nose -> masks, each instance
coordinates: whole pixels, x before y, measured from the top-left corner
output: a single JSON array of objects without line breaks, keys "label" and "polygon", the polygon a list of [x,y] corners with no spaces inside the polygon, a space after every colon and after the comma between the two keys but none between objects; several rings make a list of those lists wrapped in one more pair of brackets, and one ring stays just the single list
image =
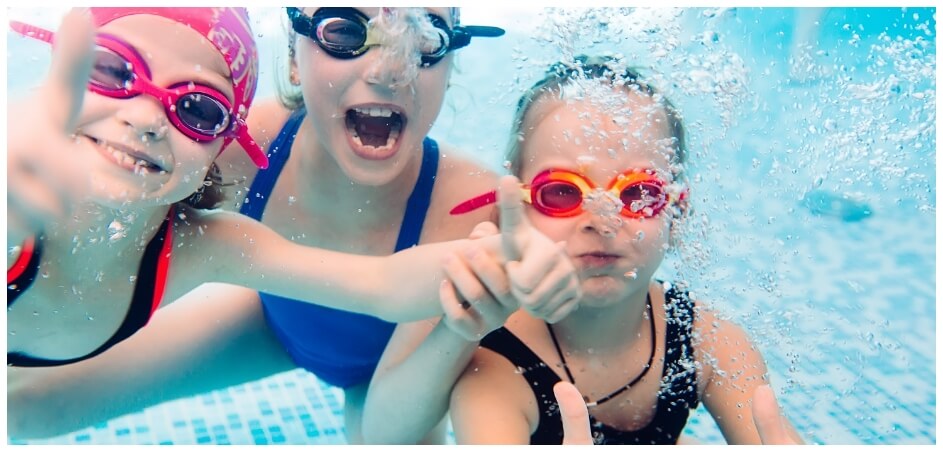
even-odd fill
[{"label": "nose", "polygon": [[615,236],[624,223],[623,219],[617,214],[600,214],[588,212],[582,214],[580,230],[585,233],[596,233],[607,238],[611,238]]},{"label": "nose", "polygon": [[417,76],[410,69],[409,58],[394,46],[378,45],[368,51],[374,55],[364,55],[372,58],[364,73],[364,80],[369,84],[393,90],[407,85]]},{"label": "nose", "polygon": [[122,105],[117,114],[117,118],[131,129],[135,138],[145,142],[163,140],[169,131],[169,123],[166,110],[160,100],[146,94],[142,94],[129,99],[120,100]]}]

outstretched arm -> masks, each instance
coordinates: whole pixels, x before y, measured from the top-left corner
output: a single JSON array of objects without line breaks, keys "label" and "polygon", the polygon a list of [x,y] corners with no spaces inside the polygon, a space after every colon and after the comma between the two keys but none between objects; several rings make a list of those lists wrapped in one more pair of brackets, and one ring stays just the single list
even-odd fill
[{"label": "outstretched arm", "polygon": [[[554,322],[577,307],[579,288],[572,265],[558,247],[529,225],[516,197],[502,196],[500,204],[502,234],[484,237],[421,245],[384,257],[355,255],[300,245],[286,239],[253,219],[230,212],[216,212],[204,216],[199,228],[191,228],[191,234],[201,246],[192,248],[186,267],[205,271],[192,285],[204,282],[224,282],[339,309],[372,315],[393,322],[407,322],[441,315],[443,311],[437,297],[450,267],[458,269],[463,265],[457,260],[468,259],[470,268],[483,278],[492,275],[496,285],[504,284],[515,300],[503,304],[519,304],[534,315]],[[502,180],[502,193],[516,191],[517,181],[512,178]],[[213,265],[201,265],[203,259],[214,259]],[[507,261],[507,278],[500,266]],[[475,279],[475,275],[469,274],[466,279]]]},{"label": "outstretched arm", "polygon": [[77,171],[81,164],[79,153],[70,151],[75,147],[73,135],[82,105],[92,61],[94,26],[85,9],[74,9],[67,14],[58,30],[49,73],[43,83],[26,97],[11,102],[7,131],[8,220],[7,239],[8,246],[16,246],[42,229],[44,223],[65,216],[69,206],[75,204],[70,197],[80,193],[87,177],[83,171]]},{"label": "outstretched arm", "polygon": [[[302,300],[333,308],[375,316],[391,322],[405,322],[438,316],[443,312],[438,300],[438,294],[445,275],[443,269],[447,257],[475,245],[488,249],[499,250],[500,236],[484,237],[474,241],[466,239],[422,245],[404,250],[389,256],[356,255],[296,244],[253,219],[231,212],[214,212],[203,217],[202,228],[193,234],[200,246],[194,247],[186,263],[176,264],[203,271],[190,285],[213,281],[238,285],[285,297]],[[200,265],[211,258],[213,265]]]},{"label": "outstretched arm", "polygon": [[752,410],[754,422],[763,445],[786,445],[805,444],[798,433],[788,420],[782,415],[772,389],[767,384],[756,387],[752,401]]},{"label": "outstretched arm", "polygon": [[442,420],[448,410],[449,398],[453,385],[477,347],[477,341],[469,341],[456,334],[442,322],[431,320],[398,325],[373,376],[366,399],[363,416],[363,427],[364,439],[367,444],[416,444],[435,426]]},{"label": "outstretched arm", "polygon": [[[760,406],[753,406],[758,402],[754,398],[760,388],[767,387],[767,368],[760,352],[741,328],[729,321],[719,319],[703,308],[699,313],[700,317],[696,323],[702,342],[697,346],[700,352],[708,356],[701,361],[713,363],[703,395],[703,401],[729,444],[764,444],[764,438],[758,430],[759,425],[755,421],[768,421],[772,415],[769,410],[770,405],[777,406],[773,395],[760,390]],[[781,418],[783,430],[795,432],[791,424],[777,410],[775,415]],[[773,428],[776,424],[766,422],[768,437],[772,438],[780,432]]]}]

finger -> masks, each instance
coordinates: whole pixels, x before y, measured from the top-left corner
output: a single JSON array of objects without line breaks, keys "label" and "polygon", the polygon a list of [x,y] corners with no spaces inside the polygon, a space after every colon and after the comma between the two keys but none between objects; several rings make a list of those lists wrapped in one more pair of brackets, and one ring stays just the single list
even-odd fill
[{"label": "finger", "polygon": [[454,286],[459,299],[463,299],[467,302],[464,306],[468,313],[475,317],[478,337],[502,325],[508,314],[506,309],[493,297],[466,260],[462,259],[461,255],[456,254],[449,257],[443,267],[444,273]]},{"label": "finger", "polygon": [[507,271],[512,287],[524,293],[531,293],[546,279],[548,274],[562,262],[569,262],[568,257],[561,252],[559,245],[553,244],[546,246],[532,246],[519,262],[508,262]]},{"label": "finger", "polygon": [[50,120],[67,135],[74,132],[89,78],[93,60],[93,48],[95,28],[87,8],[74,8],[64,18],[55,36],[50,71],[47,80],[39,90],[49,104]]},{"label": "finger", "polygon": [[581,298],[577,291],[560,294],[560,302],[556,303],[557,307],[553,312],[542,317],[547,323],[554,324],[562,320],[579,308],[579,302]]},{"label": "finger", "polygon": [[795,444],[789,435],[782,420],[782,417],[773,392],[769,385],[761,385],[756,388],[752,402],[752,409],[754,421],[762,444]]},{"label": "finger", "polygon": [[65,216],[67,203],[63,196],[56,192],[56,190],[34,177],[27,175],[21,175],[17,177],[10,177],[8,184],[8,208],[20,213],[23,219],[32,227],[37,227]]},{"label": "finger", "polygon": [[465,258],[469,269],[496,302],[507,309],[515,310],[518,306],[518,302],[511,292],[511,284],[503,266],[485,251],[475,245],[465,250]]},{"label": "finger", "polygon": [[452,283],[447,279],[442,281],[439,292],[441,305],[445,314],[444,319],[447,326],[456,333],[465,339],[470,341],[477,340],[481,326],[481,320],[477,318],[476,313],[467,309],[459,298]]},{"label": "finger", "polygon": [[505,258],[510,261],[519,260],[527,245],[528,232],[521,229],[530,227],[524,215],[520,192],[520,183],[515,176],[504,176],[499,180],[498,201],[500,227]]},{"label": "finger", "polygon": [[560,411],[564,434],[563,445],[592,445],[593,443],[589,420],[588,410],[581,394],[572,383],[561,381],[554,385],[553,389]]},{"label": "finger", "polygon": [[519,264],[515,263],[508,265],[509,278],[512,284],[512,293],[524,309],[537,317],[547,320],[566,301],[577,296],[579,291],[579,285],[577,277],[568,261],[559,261],[552,270],[546,273],[536,287],[527,292],[515,284],[515,275]]},{"label": "finger", "polygon": [[497,234],[500,232],[497,226],[493,222],[488,221],[477,224],[469,235],[469,239],[475,240]]},{"label": "finger", "polygon": [[[482,336],[504,325],[510,314],[517,310],[518,306],[517,300],[511,295],[508,281],[503,268],[498,262],[486,253],[476,248],[468,249],[465,258],[466,269],[471,273],[460,276],[458,272],[452,272],[462,279],[463,286],[459,289],[461,296],[474,297],[470,309],[476,312],[481,320]],[[465,293],[470,287],[474,292]]]}]

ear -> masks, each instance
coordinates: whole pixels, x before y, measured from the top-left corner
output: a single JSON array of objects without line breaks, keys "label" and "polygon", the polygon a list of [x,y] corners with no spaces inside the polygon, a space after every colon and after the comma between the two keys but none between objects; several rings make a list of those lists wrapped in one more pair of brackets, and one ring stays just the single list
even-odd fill
[{"label": "ear", "polygon": [[294,40],[292,38],[289,50],[289,80],[292,86],[300,86],[301,84],[295,50]]}]

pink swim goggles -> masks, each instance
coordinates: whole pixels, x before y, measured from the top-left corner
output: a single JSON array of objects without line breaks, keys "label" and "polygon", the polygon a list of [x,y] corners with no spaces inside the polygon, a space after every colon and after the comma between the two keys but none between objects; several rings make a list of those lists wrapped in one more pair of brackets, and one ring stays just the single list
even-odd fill
[{"label": "pink swim goggles", "polygon": [[[175,128],[192,140],[203,143],[210,142],[218,138],[236,139],[258,167],[265,168],[268,162],[264,152],[250,136],[244,119],[234,111],[232,104],[224,94],[215,88],[190,81],[179,82],[167,87],[159,87],[152,82],[150,71],[142,56],[129,44],[117,37],[106,33],[98,33],[95,38],[94,61],[88,85],[88,90],[104,96],[123,99],[145,94],[159,100],[164,106],[166,115]],[[20,22],[11,21],[10,25],[13,30],[25,36],[52,43],[55,34],[47,30]]]}]

